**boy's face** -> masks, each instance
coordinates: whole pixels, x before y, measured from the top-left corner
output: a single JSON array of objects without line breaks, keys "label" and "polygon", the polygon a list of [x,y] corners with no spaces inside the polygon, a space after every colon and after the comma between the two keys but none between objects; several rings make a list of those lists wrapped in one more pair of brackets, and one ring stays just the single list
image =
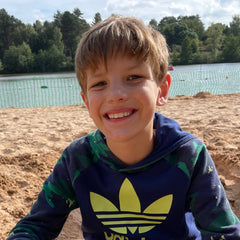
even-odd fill
[{"label": "boy's face", "polygon": [[102,62],[95,71],[91,70],[87,71],[87,89],[85,94],[81,93],[83,99],[87,107],[91,117],[97,126],[103,133],[106,137],[108,145],[111,142],[126,142],[130,140],[137,140],[137,138],[146,137],[153,134],[153,117],[156,105],[164,105],[167,100],[170,83],[170,76],[168,75],[167,77],[159,87],[157,83],[152,71],[150,64],[146,62],[138,62],[135,58],[119,57],[108,59],[107,66],[107,70]]}]

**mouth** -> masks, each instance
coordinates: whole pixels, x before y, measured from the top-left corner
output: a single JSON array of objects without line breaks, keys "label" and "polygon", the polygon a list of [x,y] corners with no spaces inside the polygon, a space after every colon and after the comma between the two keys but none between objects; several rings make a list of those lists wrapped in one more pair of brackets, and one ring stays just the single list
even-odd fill
[{"label": "mouth", "polygon": [[135,114],[133,113],[137,111],[135,110],[130,110],[132,111],[127,111],[115,113],[107,113],[105,114],[105,118],[112,120],[122,119],[127,117],[133,114]]}]

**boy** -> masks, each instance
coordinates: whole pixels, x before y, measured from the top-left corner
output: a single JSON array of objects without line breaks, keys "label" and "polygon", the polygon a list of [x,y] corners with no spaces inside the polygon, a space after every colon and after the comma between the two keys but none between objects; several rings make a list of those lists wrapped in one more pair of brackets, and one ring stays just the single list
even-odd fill
[{"label": "boy", "polygon": [[216,240],[223,239],[240,240],[240,224],[230,207],[219,179],[213,162],[208,153],[205,146],[199,139],[188,133],[182,131],[176,122],[156,112],[154,107],[166,105],[171,78],[167,72],[168,62],[168,53],[166,43],[161,34],[144,25],[141,21],[135,18],[112,16],[94,27],[85,34],[78,47],[76,55],[76,72],[82,91],[81,95],[98,130],[80,139],[74,141],[64,151],[52,173],[43,185],[43,189],[29,214],[19,222],[11,232],[8,239],[53,239],[58,235],[70,211],[80,206],[82,217],[82,230],[85,239],[101,239],[176,240],[188,240],[193,239]]}]

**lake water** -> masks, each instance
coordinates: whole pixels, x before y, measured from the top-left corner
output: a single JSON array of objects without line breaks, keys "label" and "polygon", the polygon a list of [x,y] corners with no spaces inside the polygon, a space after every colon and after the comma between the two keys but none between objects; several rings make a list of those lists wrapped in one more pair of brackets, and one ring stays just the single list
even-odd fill
[{"label": "lake water", "polygon": [[[51,106],[74,105],[83,103],[80,94],[80,88],[76,78],[75,73],[62,73],[60,74],[18,75],[0,76],[0,108],[15,107],[30,107]],[[172,81],[169,96],[185,95],[190,96],[197,94],[199,92],[210,92],[213,94],[217,94],[240,93],[240,63],[234,63],[232,64],[205,64],[199,65],[177,66],[170,73],[172,77]]]}]

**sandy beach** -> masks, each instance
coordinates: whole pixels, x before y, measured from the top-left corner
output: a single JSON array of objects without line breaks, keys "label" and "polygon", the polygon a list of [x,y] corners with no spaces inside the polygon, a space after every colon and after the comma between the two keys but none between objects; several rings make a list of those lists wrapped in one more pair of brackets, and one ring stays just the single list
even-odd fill
[{"label": "sandy beach", "polygon": [[[75,139],[87,134],[96,128],[89,116],[86,107],[82,105],[77,106],[48,107],[34,108],[14,108],[0,109],[0,228],[0,240],[6,239],[8,233],[21,217],[27,214],[41,189],[44,181],[50,173],[65,147],[66,147]],[[225,189],[231,205],[236,214],[240,219],[240,93],[236,94],[222,95],[213,95],[209,93],[200,93],[192,97],[180,96],[170,98],[166,106],[156,109],[161,113],[178,121],[184,130],[188,131],[197,136],[205,143],[216,165],[221,180]],[[81,239],[81,233],[79,228],[81,220],[79,209],[76,209],[69,217],[60,235],[57,239]]]}]

